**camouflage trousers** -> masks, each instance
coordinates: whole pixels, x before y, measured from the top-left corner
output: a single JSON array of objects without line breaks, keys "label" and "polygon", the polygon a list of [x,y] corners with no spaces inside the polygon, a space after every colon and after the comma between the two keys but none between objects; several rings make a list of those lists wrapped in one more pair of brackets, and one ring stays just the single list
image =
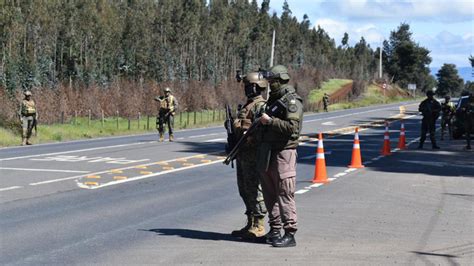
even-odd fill
[{"label": "camouflage trousers", "polygon": [[165,124],[167,125],[169,134],[173,134],[174,122],[174,115],[172,114],[160,113],[157,118],[156,125],[156,127],[159,133],[162,134],[164,133],[165,127],[164,129]]},{"label": "camouflage trousers", "polygon": [[249,157],[244,156],[238,156],[237,160],[237,181],[239,193],[245,205],[246,209],[245,214],[256,217],[264,217],[267,212],[264,201],[259,175],[256,170],[256,160],[249,160]]},{"label": "camouflage trousers", "polygon": [[32,134],[33,128],[34,116],[23,116],[21,117],[22,125],[22,137],[25,138],[30,138]]}]

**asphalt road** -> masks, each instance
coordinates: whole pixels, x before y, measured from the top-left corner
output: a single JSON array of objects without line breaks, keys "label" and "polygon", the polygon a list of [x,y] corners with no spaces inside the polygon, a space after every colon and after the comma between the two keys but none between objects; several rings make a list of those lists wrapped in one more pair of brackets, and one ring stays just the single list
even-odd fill
[{"label": "asphalt road", "polygon": [[[0,265],[77,264],[285,264],[358,264],[362,265],[415,264],[472,265],[474,250],[473,214],[474,186],[474,153],[462,150],[463,140],[439,142],[442,150],[415,150],[413,144],[406,151],[396,151],[390,156],[380,156],[384,129],[379,123],[391,117],[390,132],[392,147],[397,145],[400,119],[404,118],[408,142],[413,143],[418,137],[420,120],[415,111],[418,103],[403,103],[305,115],[303,141],[298,149],[297,200],[299,230],[296,236],[298,245],[294,248],[276,249],[265,244],[249,243],[232,238],[228,233],[244,224],[243,205],[237,191],[234,169],[222,164],[222,152],[226,137],[223,127],[190,130],[175,132],[176,142],[157,143],[157,134],[152,134],[0,149]],[[324,141],[328,175],[334,181],[321,186],[312,184],[316,146],[315,135],[319,132],[327,133]],[[362,156],[365,168],[356,170],[348,169],[353,141],[353,128],[356,124],[364,127],[360,132]]]}]

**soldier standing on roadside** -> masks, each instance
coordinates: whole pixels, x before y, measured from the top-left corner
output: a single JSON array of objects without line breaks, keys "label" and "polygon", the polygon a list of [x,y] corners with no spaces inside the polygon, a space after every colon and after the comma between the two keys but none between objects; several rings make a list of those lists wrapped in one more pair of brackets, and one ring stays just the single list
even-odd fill
[{"label": "soldier standing on roadside", "polygon": [[164,90],[165,96],[156,97],[155,100],[159,102],[159,110],[157,120],[157,127],[160,136],[159,141],[162,142],[164,141],[164,124],[167,124],[168,128],[169,138],[169,142],[174,141],[173,131],[174,123],[174,117],[176,109],[177,103],[176,99],[171,93],[170,88],[166,87]]},{"label": "soldier standing on roadside", "polygon": [[461,112],[463,113],[464,117],[465,132],[467,145],[466,145],[465,149],[467,150],[471,150],[471,135],[474,131],[474,94],[471,93],[469,96],[469,100],[464,104],[461,107]]},{"label": "soldier standing on roadside", "polygon": [[22,146],[27,145],[31,145],[33,144],[29,141],[31,137],[33,128],[34,128],[37,121],[38,115],[36,106],[35,102],[31,98],[33,94],[29,91],[24,91],[24,98],[21,103],[19,112],[20,122],[22,126]]},{"label": "soldier standing on roadside", "polygon": [[327,112],[328,112],[329,99],[329,95],[326,93],[324,93],[323,99],[323,103],[324,111]]},{"label": "soldier standing on roadside", "polygon": [[436,126],[436,121],[439,116],[441,110],[441,106],[439,102],[434,98],[434,92],[430,90],[426,92],[427,98],[420,103],[419,108],[419,112],[421,112],[423,117],[422,121],[421,130],[421,135],[419,143],[418,149],[422,149],[425,141],[427,132],[431,133],[430,134],[430,138],[433,149],[441,149],[436,144],[435,130]]},{"label": "soldier standing on roadside", "polygon": [[[236,158],[237,166],[237,180],[239,193],[243,200],[246,208],[245,214],[247,215],[247,224],[242,229],[233,231],[230,235],[247,239],[254,239],[265,235],[264,217],[267,212],[263,198],[259,175],[256,170],[257,144],[254,137],[249,137],[246,142],[242,147]],[[241,138],[255,120],[261,115],[266,100],[261,96],[261,92],[266,89],[268,83],[259,72],[250,72],[244,78],[245,94],[247,97],[247,102],[240,108],[233,125],[237,139]]]},{"label": "soldier standing on roadside", "polygon": [[446,129],[446,125],[448,127],[449,139],[450,141],[452,138],[452,119],[455,113],[455,108],[454,104],[450,101],[451,97],[449,96],[445,96],[445,100],[444,102],[441,106],[442,113],[441,124],[441,140],[444,140],[444,134]]},{"label": "soldier standing on roadside", "polygon": [[[302,128],[303,110],[303,106],[301,96],[297,95],[294,87],[288,84],[290,77],[288,74],[287,68],[281,65],[277,65],[271,69],[268,79],[270,83],[270,95],[266,106],[270,106],[279,100],[285,104],[286,110],[271,117],[264,113],[260,119],[263,126],[260,133],[261,143],[258,150],[257,167],[262,176],[262,184],[263,194],[266,206],[269,213],[269,222],[271,230],[266,236],[267,243],[271,243],[275,247],[291,247],[297,245],[294,236],[297,230],[297,219],[295,199],[294,197],[296,182],[296,166],[298,139]],[[282,228],[286,232],[282,238],[280,233]]]}]

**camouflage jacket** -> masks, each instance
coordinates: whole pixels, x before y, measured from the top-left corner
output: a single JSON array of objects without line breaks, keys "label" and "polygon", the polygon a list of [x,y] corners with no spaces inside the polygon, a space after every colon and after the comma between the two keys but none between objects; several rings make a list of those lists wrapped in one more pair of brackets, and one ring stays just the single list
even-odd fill
[{"label": "camouflage jacket", "polygon": [[271,92],[266,106],[270,106],[280,98],[286,106],[286,110],[272,117],[272,121],[267,125],[264,126],[261,133],[262,142],[269,143],[273,150],[296,149],[298,145],[298,140],[302,129],[303,115],[303,101],[292,86],[284,84],[278,92]]}]

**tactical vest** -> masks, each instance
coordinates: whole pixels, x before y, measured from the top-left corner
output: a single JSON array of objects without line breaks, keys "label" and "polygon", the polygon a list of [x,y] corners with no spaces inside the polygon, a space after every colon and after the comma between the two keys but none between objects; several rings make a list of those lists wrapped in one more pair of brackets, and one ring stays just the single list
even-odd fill
[{"label": "tactical vest", "polygon": [[160,102],[160,109],[165,109],[167,111],[172,110],[170,111],[174,111],[175,101],[174,96],[170,95],[171,96],[166,97],[162,100]]},{"label": "tactical vest", "polygon": [[254,116],[258,115],[259,108],[260,109],[261,109],[265,102],[265,100],[262,96],[258,96],[253,99],[248,101],[242,108],[239,112],[237,117],[238,119],[239,125],[235,125],[243,130],[247,130],[251,125],[254,121],[256,117]]},{"label": "tactical vest", "polygon": [[301,97],[297,94],[292,86],[286,84],[280,89],[285,90],[284,95],[280,98],[286,106],[286,110],[274,116],[282,120],[289,121],[293,121],[298,123],[297,131],[290,136],[284,135],[277,130],[273,130],[265,129],[263,135],[263,141],[268,142],[272,144],[272,149],[278,150],[283,149],[292,149],[298,147],[298,141],[302,127],[303,105],[303,101]]},{"label": "tactical vest", "polygon": [[21,106],[21,115],[26,116],[31,116],[36,114],[36,106],[34,101],[32,100],[23,100]]}]

